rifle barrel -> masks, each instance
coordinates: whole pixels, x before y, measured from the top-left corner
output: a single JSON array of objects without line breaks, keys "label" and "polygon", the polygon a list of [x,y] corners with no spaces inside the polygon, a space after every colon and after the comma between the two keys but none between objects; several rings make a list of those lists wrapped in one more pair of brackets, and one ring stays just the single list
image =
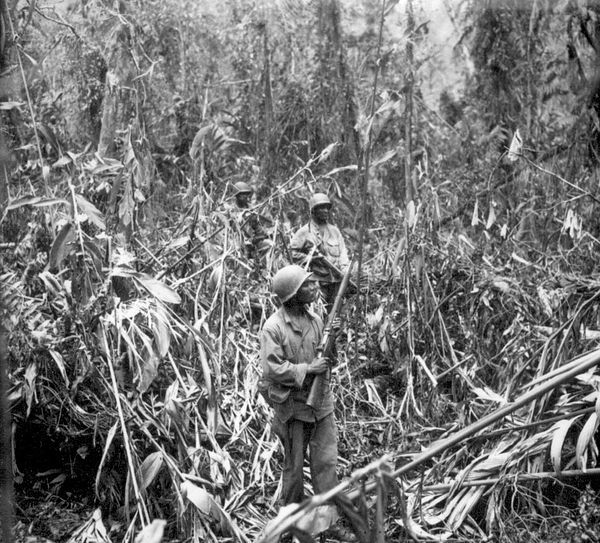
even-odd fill
[{"label": "rifle barrel", "polygon": [[[341,308],[344,293],[349,283],[352,268],[354,261],[353,257],[347,270],[343,277],[331,311],[328,316],[321,342],[317,350],[317,355],[327,354],[331,347],[331,342],[335,339],[331,331],[334,322]],[[329,368],[325,373],[316,375],[313,381],[306,404],[314,409],[320,408],[324,393],[324,388],[328,385],[330,370]]]}]

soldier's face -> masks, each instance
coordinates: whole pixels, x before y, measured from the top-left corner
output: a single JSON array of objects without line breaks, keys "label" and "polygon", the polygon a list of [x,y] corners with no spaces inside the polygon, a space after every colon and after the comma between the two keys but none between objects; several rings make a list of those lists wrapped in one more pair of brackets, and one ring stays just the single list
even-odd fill
[{"label": "soldier's face", "polygon": [[249,193],[240,193],[236,195],[236,202],[238,206],[243,208],[248,207],[250,200],[251,194]]},{"label": "soldier's face", "polygon": [[314,208],[312,212],[313,217],[315,221],[319,224],[324,224],[329,221],[330,213],[330,207],[327,205],[322,205]]},{"label": "soldier's face", "polygon": [[309,276],[304,282],[298,291],[296,295],[298,302],[305,304],[309,304],[315,301],[318,287],[316,281]]}]

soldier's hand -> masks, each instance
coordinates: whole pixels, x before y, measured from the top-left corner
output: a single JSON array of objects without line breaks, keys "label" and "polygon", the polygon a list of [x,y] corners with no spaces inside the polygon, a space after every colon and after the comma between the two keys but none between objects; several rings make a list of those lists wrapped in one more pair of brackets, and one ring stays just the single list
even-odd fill
[{"label": "soldier's hand", "polygon": [[300,250],[301,251],[308,254],[313,249],[314,245],[314,243],[310,240],[306,239],[308,240],[305,240]]},{"label": "soldier's hand", "polygon": [[359,288],[361,292],[366,292],[369,288],[369,277],[365,274],[363,274],[362,276],[361,274]]},{"label": "soldier's hand", "polygon": [[321,374],[327,371],[329,366],[329,362],[327,358],[321,357],[317,357],[313,359],[308,367],[308,373],[315,374]]},{"label": "soldier's hand", "polygon": [[337,337],[341,331],[341,321],[340,317],[336,317],[333,321],[331,325],[331,330],[333,334]]}]

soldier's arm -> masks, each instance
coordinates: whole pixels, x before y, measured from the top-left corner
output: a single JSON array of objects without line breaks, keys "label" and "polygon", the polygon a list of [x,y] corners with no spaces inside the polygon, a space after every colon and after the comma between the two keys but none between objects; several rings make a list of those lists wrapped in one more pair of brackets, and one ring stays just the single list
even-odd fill
[{"label": "soldier's arm", "polygon": [[280,331],[276,328],[265,327],[261,333],[260,343],[261,345],[261,361],[263,372],[263,377],[278,384],[292,388],[301,388],[308,371],[309,365],[304,363],[295,364],[285,359],[285,355],[282,347],[283,342]]},{"label": "soldier's arm", "polygon": [[293,262],[299,264],[305,264],[310,250],[309,245],[308,233],[305,228],[301,228],[295,232],[290,242],[290,249]]}]

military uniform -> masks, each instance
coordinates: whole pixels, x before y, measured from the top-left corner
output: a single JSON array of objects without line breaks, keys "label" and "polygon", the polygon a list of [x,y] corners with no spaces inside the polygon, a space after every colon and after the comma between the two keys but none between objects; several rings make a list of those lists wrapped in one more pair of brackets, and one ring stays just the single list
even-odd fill
[{"label": "military uniform", "polygon": [[320,493],[336,487],[337,435],[333,413],[333,398],[330,388],[326,387],[320,406],[317,410],[305,405],[315,375],[307,374],[308,365],[317,355],[316,351],[323,333],[323,322],[316,314],[307,311],[302,316],[294,315],[282,307],[266,321],[261,333],[261,361],[263,372],[261,386],[275,412],[273,428],[281,440],[284,448],[283,487],[283,504],[296,503],[304,500],[303,467],[306,448],[310,448],[310,460],[311,476],[315,493]]},{"label": "military uniform", "polygon": [[[335,225],[328,223],[319,225],[312,219],[310,222],[299,229],[292,238],[290,245],[292,256],[296,262],[304,262],[312,253],[316,255],[321,254],[342,273],[345,273],[350,263],[346,246],[340,230]],[[338,290],[342,277],[317,259],[310,262],[310,268],[320,285],[327,304],[332,305]]]}]

